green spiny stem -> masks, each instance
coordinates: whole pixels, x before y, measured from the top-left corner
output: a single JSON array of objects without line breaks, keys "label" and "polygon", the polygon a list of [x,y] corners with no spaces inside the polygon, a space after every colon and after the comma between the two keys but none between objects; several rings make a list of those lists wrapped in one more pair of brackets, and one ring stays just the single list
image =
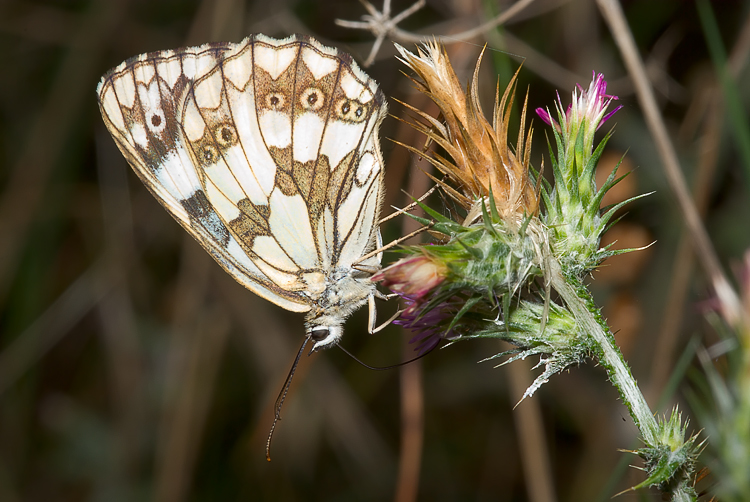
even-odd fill
[{"label": "green spiny stem", "polygon": [[566,277],[558,261],[554,258],[549,258],[550,285],[556,290],[582,327],[596,343],[599,348],[599,361],[605,368],[612,383],[618,390],[622,399],[626,405],[647,446],[656,446],[658,442],[657,434],[658,430],[657,422],[650,409],[618,347],[611,332],[599,314],[598,310],[585,287],[575,278]]}]

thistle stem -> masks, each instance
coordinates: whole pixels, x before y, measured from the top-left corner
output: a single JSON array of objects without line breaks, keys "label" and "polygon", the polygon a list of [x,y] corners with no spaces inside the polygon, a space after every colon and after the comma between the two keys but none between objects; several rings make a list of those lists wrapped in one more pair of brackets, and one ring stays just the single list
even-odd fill
[{"label": "thistle stem", "polygon": [[620,351],[612,334],[593,301],[587,289],[574,277],[566,276],[557,260],[553,258],[549,262],[551,285],[561,297],[583,329],[596,343],[599,349],[598,359],[607,372],[610,380],[618,390],[623,401],[626,405],[647,446],[652,447],[658,445],[658,427],[657,422]]}]

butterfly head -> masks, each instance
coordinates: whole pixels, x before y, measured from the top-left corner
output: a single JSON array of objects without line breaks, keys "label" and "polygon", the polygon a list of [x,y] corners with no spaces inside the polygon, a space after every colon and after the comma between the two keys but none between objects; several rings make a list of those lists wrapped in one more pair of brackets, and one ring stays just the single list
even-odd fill
[{"label": "butterfly head", "polygon": [[338,343],[343,333],[343,327],[340,325],[330,325],[326,326],[319,325],[308,328],[307,334],[314,343],[312,348],[312,352],[328,348]]}]

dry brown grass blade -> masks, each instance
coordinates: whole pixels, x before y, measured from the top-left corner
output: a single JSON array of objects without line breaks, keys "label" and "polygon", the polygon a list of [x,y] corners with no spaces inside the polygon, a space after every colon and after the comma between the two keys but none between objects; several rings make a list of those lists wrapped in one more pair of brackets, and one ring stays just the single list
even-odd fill
[{"label": "dry brown grass blade", "polygon": [[[683,229],[674,259],[666,305],[654,353],[659,355],[652,360],[649,383],[649,400],[656,400],[661,394],[673,369],[674,351],[679,339],[679,331],[683,323],[686,301],[688,296],[694,261],[689,234]],[[697,209],[702,217],[706,215],[714,176],[718,167],[723,124],[725,115],[721,89],[716,84],[705,91],[707,106],[702,109],[705,114],[700,142],[697,170],[693,183],[693,195]],[[729,70],[735,78],[747,64],[750,53],[750,16],[748,16],[729,57]],[[698,95],[695,100],[702,101],[704,96]]]},{"label": "dry brown grass blade", "polygon": [[597,0],[601,12],[609,26],[630,75],[635,85],[637,96],[641,105],[646,123],[653,137],[669,183],[675,195],[695,247],[695,251],[721,302],[728,311],[728,315],[739,319],[742,315],[742,308],[738,297],[724,272],[695,205],[691,197],[673,144],[668,133],[636,44],[618,0]]},{"label": "dry brown grass blade", "polygon": [[[422,377],[422,368],[420,362],[416,362],[400,367],[401,440],[397,481],[394,498],[395,502],[413,502],[418,500],[424,433],[424,393]],[[407,193],[423,193],[429,189],[429,179],[433,177],[427,173],[430,178],[419,175],[420,167],[413,162]],[[419,225],[412,218],[403,218],[401,234],[407,234]],[[402,357],[406,360],[413,356],[412,347],[406,344],[402,352]],[[410,335],[402,328],[403,339]]]},{"label": "dry brown grass blade", "polygon": [[[400,370],[401,420],[401,444],[398,476],[394,501],[399,502],[412,502],[418,500],[419,484],[424,436],[424,401],[421,363],[417,361],[405,366]],[[411,350],[405,348],[403,357],[412,357]]]},{"label": "dry brown grass blade", "polygon": [[195,398],[200,399],[196,379],[192,378],[197,349],[206,350],[205,342],[200,339],[209,335],[206,329],[207,323],[218,321],[206,319],[205,294],[214,264],[192,237],[184,233],[180,275],[175,286],[174,307],[170,324],[172,326],[166,358],[165,380],[159,424],[155,468],[155,486],[156,500],[171,502],[183,501],[188,491],[192,461],[185,455],[193,455],[201,431],[193,431],[191,422],[201,422],[196,415],[199,411],[190,401]]},{"label": "dry brown grass blade", "polygon": [[173,367],[173,375],[180,379],[179,385],[174,394],[175,401],[169,409],[168,430],[162,438],[163,448],[160,452],[157,474],[159,483],[156,490],[156,499],[165,502],[175,502],[188,499],[193,478],[192,474],[199,458],[201,439],[212,399],[216,377],[229,333],[229,327],[224,310],[219,308],[205,308],[193,328],[174,334],[181,339],[177,367]]}]

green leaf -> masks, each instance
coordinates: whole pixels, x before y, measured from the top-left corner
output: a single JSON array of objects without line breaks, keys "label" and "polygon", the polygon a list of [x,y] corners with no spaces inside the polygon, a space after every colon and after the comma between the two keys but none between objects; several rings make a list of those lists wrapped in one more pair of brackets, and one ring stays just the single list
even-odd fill
[{"label": "green leaf", "polygon": [[600,235],[608,228],[610,228],[606,226],[607,223],[616,212],[625,205],[629,203],[639,199],[650,195],[655,192],[649,192],[647,193],[641,194],[630,198],[626,200],[614,205],[609,209],[602,216],[599,228]]},{"label": "green leaf", "polygon": [[450,331],[455,325],[463,316],[467,312],[472,308],[479,302],[481,301],[481,297],[472,297],[468,299],[468,300],[454,317],[449,325],[446,329],[446,332]]},{"label": "green leaf", "polygon": [[437,222],[448,224],[457,224],[452,220],[444,216],[423,203],[418,201],[415,199],[413,200],[430,216]]},{"label": "green leaf", "polygon": [[[492,222],[488,213],[484,198],[481,201],[482,214],[483,218],[483,225],[486,231],[496,238],[500,237],[497,231],[492,224]],[[490,186],[490,198],[492,201],[492,192]]]},{"label": "green leaf", "polygon": [[493,194],[492,187],[490,184],[489,189],[490,210],[491,214],[493,223],[494,222],[500,221],[500,216],[496,206],[495,200]]},{"label": "green leaf", "polygon": [[481,260],[485,257],[481,250],[472,247],[465,244],[460,238],[456,237],[455,241],[467,251],[474,259]]}]

